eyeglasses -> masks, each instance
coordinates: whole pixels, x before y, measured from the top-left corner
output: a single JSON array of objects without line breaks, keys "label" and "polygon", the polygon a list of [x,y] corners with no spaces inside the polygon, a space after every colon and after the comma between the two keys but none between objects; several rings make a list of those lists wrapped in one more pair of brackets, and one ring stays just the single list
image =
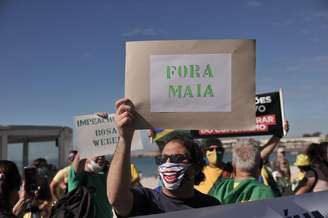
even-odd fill
[{"label": "eyeglasses", "polygon": [[155,161],[157,165],[159,165],[167,162],[168,159],[170,159],[170,162],[173,163],[182,163],[186,161],[189,162],[191,161],[191,158],[189,156],[182,154],[177,154],[167,155],[163,154],[165,155],[155,157]]}]

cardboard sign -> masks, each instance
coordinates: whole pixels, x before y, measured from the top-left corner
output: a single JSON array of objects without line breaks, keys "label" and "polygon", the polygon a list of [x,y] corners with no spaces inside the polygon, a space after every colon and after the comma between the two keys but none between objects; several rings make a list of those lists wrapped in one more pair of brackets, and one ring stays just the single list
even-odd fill
[{"label": "cardboard sign", "polygon": [[[94,156],[109,155],[114,153],[119,138],[114,119],[114,114],[109,115],[107,120],[100,117],[95,114],[91,114],[89,115],[75,116],[74,123],[76,136],[76,140],[75,149],[79,151],[81,158],[91,157]],[[131,150],[139,150],[143,149],[143,145],[139,131],[135,131],[132,142]]]},{"label": "cardboard sign", "polygon": [[261,94],[256,95],[256,128],[242,131],[234,130],[195,130],[191,131],[193,136],[197,138],[207,137],[211,136],[212,137],[220,137],[243,136],[266,135],[285,135],[283,128],[284,118],[283,98],[282,93],[282,89],[278,92],[274,92]]},{"label": "cardboard sign", "polygon": [[255,109],[254,105],[255,87],[255,40],[183,40],[179,41],[155,41],[127,42],[126,49],[125,96],[131,99],[134,103],[138,112],[136,129],[147,129],[155,127],[179,129],[230,129],[239,130],[255,128]]}]

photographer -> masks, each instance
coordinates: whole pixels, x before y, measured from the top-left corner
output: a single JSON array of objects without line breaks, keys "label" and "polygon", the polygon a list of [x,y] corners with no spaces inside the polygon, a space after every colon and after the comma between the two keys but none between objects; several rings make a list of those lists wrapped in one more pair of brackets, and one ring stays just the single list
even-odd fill
[{"label": "photographer", "polygon": [[49,166],[47,162],[44,158],[38,158],[32,162],[32,166],[24,169],[25,188],[27,193],[27,197],[28,199],[24,216],[24,218],[36,217],[39,218],[48,217],[50,213],[51,209],[51,196],[49,186]]}]

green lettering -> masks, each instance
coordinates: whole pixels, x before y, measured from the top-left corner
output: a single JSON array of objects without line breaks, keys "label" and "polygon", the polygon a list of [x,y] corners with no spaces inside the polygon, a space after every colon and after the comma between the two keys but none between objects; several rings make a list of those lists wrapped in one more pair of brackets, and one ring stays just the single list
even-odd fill
[{"label": "green lettering", "polygon": [[188,67],[184,65],[184,74],[183,78],[186,78],[188,74]]},{"label": "green lettering", "polygon": [[203,78],[204,77],[208,76],[209,78],[213,78],[213,73],[211,68],[209,64],[207,64],[206,68],[203,74]]},{"label": "green lettering", "polygon": [[191,89],[190,85],[187,85],[185,91],[183,98],[184,97],[188,96],[189,97],[193,97],[192,93],[192,89]]},{"label": "green lettering", "polygon": [[197,84],[196,87],[197,97],[201,97],[201,84]]},{"label": "green lettering", "polygon": [[199,73],[200,69],[199,65],[194,65],[196,66],[195,73],[197,78],[201,77],[200,76],[200,71]]},{"label": "green lettering", "polygon": [[169,97],[177,97],[181,98],[181,90],[182,86],[180,85],[177,86],[171,85],[169,87]]},{"label": "green lettering", "polygon": [[176,70],[176,66],[167,66],[166,69],[166,77],[167,79],[171,79],[171,75],[172,77],[173,75],[174,74]]},{"label": "green lettering", "polygon": [[204,93],[204,97],[214,97],[213,91],[211,85],[207,85],[207,86]]}]

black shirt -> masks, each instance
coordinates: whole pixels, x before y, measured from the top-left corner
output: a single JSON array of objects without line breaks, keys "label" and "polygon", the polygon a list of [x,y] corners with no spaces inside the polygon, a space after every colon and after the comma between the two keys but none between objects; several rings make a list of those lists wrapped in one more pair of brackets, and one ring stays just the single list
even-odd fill
[{"label": "black shirt", "polygon": [[156,191],[151,189],[145,188],[137,188],[132,190],[134,199],[133,202],[133,206],[129,216],[137,216],[154,214],[161,213],[176,211],[185,209],[206,207],[211,206],[216,206],[221,204],[216,198],[202,193],[194,189],[194,196],[190,198],[186,199],[177,199],[166,196],[162,191]]},{"label": "black shirt", "polygon": [[7,212],[4,211],[0,212],[0,218],[18,218],[11,213],[12,212]]}]

